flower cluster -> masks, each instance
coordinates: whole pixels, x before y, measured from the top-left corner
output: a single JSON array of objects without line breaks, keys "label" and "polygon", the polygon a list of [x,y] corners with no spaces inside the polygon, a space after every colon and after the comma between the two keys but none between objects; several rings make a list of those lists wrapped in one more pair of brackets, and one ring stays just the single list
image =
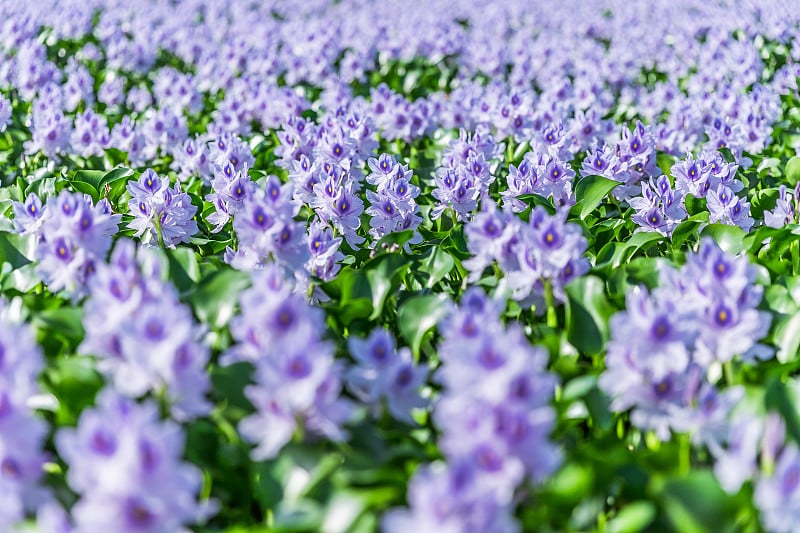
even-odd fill
[{"label": "flower cluster", "polygon": [[198,208],[191,203],[189,195],[181,191],[179,183],[171,189],[168,177],[161,177],[151,169],[147,169],[141,175],[138,181],[130,181],[126,187],[132,197],[128,204],[130,212],[134,218],[127,227],[136,230],[135,236],[140,237],[145,245],[160,243],[173,249],[177,244],[189,242],[190,238],[197,233],[198,227],[193,218]]},{"label": "flower cluster", "polygon": [[757,309],[763,289],[754,283],[757,273],[746,257],[737,258],[726,254],[710,239],[703,239],[698,252],[689,256],[686,265],[679,271],[669,269],[661,272],[661,285],[650,294],[639,288],[627,294],[627,309],[611,318],[611,339],[607,346],[606,370],[600,379],[600,386],[612,397],[612,408],[618,412],[632,408],[631,421],[636,427],[655,431],[661,440],[669,439],[670,431],[698,431],[706,425],[706,418],[718,416],[717,410],[723,403],[717,397],[731,392],[719,393],[705,378],[711,365],[727,363],[737,355],[747,361],[771,356],[771,350],[756,342],[766,335],[770,322],[770,315]]},{"label": "flower cluster", "polygon": [[561,160],[553,148],[540,141],[540,145],[545,144],[547,151],[526,153],[519,166],[510,165],[507,179],[508,189],[500,194],[504,200],[503,207],[510,207],[513,212],[522,212],[528,205],[517,197],[527,194],[537,194],[546,198],[550,198],[557,207],[572,206],[575,202],[571,183],[576,174],[571,168],[568,160]]},{"label": "flower cluster", "polygon": [[434,420],[442,433],[439,444],[448,464],[442,469],[422,468],[412,479],[409,490],[410,509],[390,512],[383,523],[387,531],[401,531],[410,526],[427,526],[426,530],[450,529],[456,531],[513,531],[516,525],[510,515],[515,488],[526,478],[539,482],[555,470],[560,462],[560,453],[548,439],[555,422],[555,413],[550,404],[556,384],[555,377],[545,371],[548,355],[543,349],[531,346],[519,326],[506,327],[500,322],[498,302],[490,300],[481,290],[472,288],[464,294],[460,306],[451,313],[441,328],[443,339],[438,349],[442,365],[436,377],[444,389],[434,411]]},{"label": "flower cluster", "polygon": [[422,239],[417,229],[422,220],[418,214],[419,209],[414,199],[419,195],[420,189],[411,183],[412,173],[406,165],[400,165],[390,154],[383,154],[378,158],[372,158],[367,162],[372,173],[366,177],[366,181],[375,187],[375,192],[367,190],[366,197],[371,205],[365,212],[371,216],[370,225],[370,233],[376,241],[390,233],[410,230],[414,232],[414,236],[408,241],[407,245],[420,243]]},{"label": "flower cluster", "polygon": [[44,365],[44,358],[41,350],[36,344],[32,333],[28,326],[14,319],[16,309],[2,300],[0,306],[0,490],[3,495],[3,503],[0,507],[0,529],[7,531],[22,521],[26,513],[34,510],[44,502],[46,496],[38,485],[43,473],[45,458],[43,448],[47,430],[46,423],[34,415],[28,404],[34,396],[39,393],[38,376]]},{"label": "flower cluster", "polygon": [[35,257],[38,262],[36,271],[52,292],[63,290],[72,298],[77,300],[87,293],[87,282],[95,272],[98,263],[104,261],[112,242],[112,238],[117,232],[120,215],[112,214],[110,205],[105,199],[93,205],[90,197],[64,190],[44,205],[35,193],[29,194],[24,202],[13,202],[14,224],[17,231],[23,234],[33,234],[39,237]]},{"label": "flower cluster", "polygon": [[764,224],[769,227],[776,228],[781,228],[789,224],[797,223],[799,214],[798,210],[800,194],[800,182],[792,192],[787,193],[787,189],[785,185],[779,186],[779,196],[773,209],[764,213]]},{"label": "flower cluster", "polygon": [[252,274],[252,287],[240,294],[241,314],[231,321],[231,333],[236,343],[221,359],[224,364],[247,362],[253,365],[255,384],[246,388],[245,393],[257,411],[240,422],[239,431],[250,441],[257,445],[251,456],[257,460],[275,456],[291,439],[298,427],[338,440],[346,436],[340,425],[349,418],[351,409],[349,403],[340,397],[342,368],[334,359],[334,347],[322,339],[324,320],[320,310],[309,306],[300,296],[294,293],[282,270],[276,266],[269,266]]},{"label": "flower cluster", "polygon": [[558,300],[564,299],[563,288],[569,282],[589,270],[588,260],[582,257],[587,245],[587,241],[578,225],[566,222],[567,210],[562,208],[551,216],[543,206],[537,206],[530,215],[529,222],[525,223],[510,213],[498,209],[491,200],[483,200],[481,211],[466,226],[467,245],[472,257],[464,261],[464,265],[470,272],[470,280],[478,280],[486,268],[496,263],[505,275],[504,286],[515,300],[535,304],[538,312],[542,310],[549,289]]},{"label": "flower cluster", "polygon": [[202,483],[202,476],[197,468],[182,461],[184,438],[181,428],[173,422],[159,420],[157,404],[150,402],[138,404],[107,389],[98,395],[97,406],[82,413],[76,428],[62,428],[56,435],[56,446],[61,457],[68,463],[67,479],[69,486],[81,496],[71,512],[76,533],[111,530],[126,533],[146,531],[183,531],[185,526],[202,520],[214,510],[210,502],[198,503],[196,499]]},{"label": "flower cluster", "polygon": [[376,329],[365,339],[351,337],[348,341],[349,350],[357,364],[347,371],[345,376],[348,387],[361,402],[379,411],[381,400],[385,400],[388,411],[397,419],[413,425],[412,410],[426,406],[427,402],[420,394],[419,388],[424,384],[427,373],[427,367],[415,365],[410,351],[407,347],[396,350],[395,339],[385,329]]},{"label": "flower cluster", "polygon": [[669,238],[677,225],[686,218],[687,213],[683,205],[683,196],[681,192],[673,190],[667,176],[663,175],[654,180],[651,178],[650,182],[641,182],[642,196],[631,198],[628,203],[636,212],[631,218],[639,227],[636,231],[655,231]]},{"label": "flower cluster", "polygon": [[80,347],[81,352],[99,357],[98,369],[110,377],[116,391],[131,398],[138,398],[149,392],[157,393],[168,401],[172,415],[180,421],[208,413],[211,407],[205,397],[211,383],[206,368],[209,358],[209,349],[198,340],[202,331],[194,321],[190,308],[180,302],[174,287],[164,280],[165,275],[163,258],[153,251],[143,248],[138,251],[131,240],[119,240],[108,264],[99,263],[84,309],[85,338]]},{"label": "flower cluster", "polygon": [[439,202],[431,212],[431,218],[438,218],[446,209],[452,209],[454,219],[463,220],[475,210],[495,179],[490,166],[491,161],[502,154],[505,145],[495,143],[490,134],[470,133],[462,129],[459,133],[458,139],[454,139],[442,155],[442,166],[436,171],[435,180],[436,188],[431,195]]}]

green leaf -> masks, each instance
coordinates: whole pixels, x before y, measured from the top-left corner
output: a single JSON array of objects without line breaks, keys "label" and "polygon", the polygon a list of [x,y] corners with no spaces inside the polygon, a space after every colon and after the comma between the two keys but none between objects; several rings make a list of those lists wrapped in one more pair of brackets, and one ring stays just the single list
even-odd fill
[{"label": "green leaf", "polygon": [[702,236],[711,236],[714,240],[724,252],[735,255],[742,251],[744,247],[743,242],[746,234],[742,229],[737,226],[716,223],[706,226],[701,233]]},{"label": "green leaf", "polygon": [[57,333],[69,340],[74,342],[78,342],[84,338],[84,332],[82,323],[83,313],[81,307],[62,307],[53,309],[45,309],[37,312],[33,315],[32,324],[38,329],[42,330],[49,335]]},{"label": "green leaf", "polygon": [[774,342],[778,349],[776,356],[779,362],[784,363],[794,360],[798,357],[798,349],[800,349],[800,313],[795,313],[784,318],[777,324],[774,335]]},{"label": "green leaf", "polygon": [[274,531],[319,531],[320,526],[323,518],[323,514],[319,504],[313,500],[303,499],[304,500],[286,501],[281,501],[275,510],[273,523]]},{"label": "green leaf", "polygon": [[11,270],[15,270],[31,262],[21,250],[25,250],[30,243],[26,237],[5,232],[0,232],[0,265],[7,263],[11,264]]},{"label": "green leaf", "polygon": [[786,165],[784,173],[787,180],[791,186],[795,186],[800,180],[800,157],[797,156],[790,158]]},{"label": "green leaf", "polygon": [[607,523],[607,533],[636,533],[645,530],[655,518],[656,514],[656,508],[653,502],[646,501],[639,501],[628,504],[617,514],[615,518]]},{"label": "green leaf", "polygon": [[566,287],[567,298],[566,319],[567,340],[576,348],[585,354],[597,354],[601,352],[608,338],[608,320],[615,310],[607,300],[603,281],[595,276],[588,275],[577,279],[569,283]]},{"label": "green leaf", "polygon": [[365,264],[363,270],[368,280],[371,294],[372,312],[368,319],[373,320],[377,319],[383,312],[384,302],[391,291],[399,285],[399,281],[396,280],[397,274],[411,265],[407,257],[401,254],[384,254]]},{"label": "green leaf", "polygon": [[169,265],[169,276],[178,290],[182,293],[190,291],[195,285],[200,277],[200,271],[195,252],[191,248],[183,247],[178,247],[174,249],[167,249],[166,253]]},{"label": "green leaf", "polygon": [[437,325],[442,318],[447,314],[449,299],[445,294],[427,294],[429,295],[414,296],[403,302],[398,311],[398,327],[401,334],[410,344],[415,357],[418,357],[420,348],[423,338],[428,331]]},{"label": "green leaf", "polygon": [[188,296],[188,301],[192,306],[199,320],[216,328],[221,328],[228,322],[233,315],[238,299],[239,293],[250,285],[250,277],[245,273],[230,269],[224,269],[212,273],[201,280],[194,291]]},{"label": "green leaf", "polygon": [[688,533],[729,531],[733,530],[733,520],[738,509],[737,503],[734,499],[723,492],[710,470],[693,471],[689,476],[673,478],[666,481],[659,492],[662,504],[675,530],[681,533]]},{"label": "green leaf", "polygon": [[119,180],[125,179],[133,176],[134,172],[132,169],[125,167],[118,167],[104,174],[98,185],[98,190],[102,192],[106,185],[110,185]]},{"label": "green leaf", "polygon": [[585,219],[587,215],[591,213],[613,189],[620,185],[620,182],[599,176],[587,176],[577,182],[575,189],[575,194],[577,202],[583,202],[580,211],[580,218]]},{"label": "green leaf", "polygon": [[96,370],[94,361],[91,357],[61,356],[50,362],[44,373],[44,380],[45,386],[57,398],[59,403],[56,417],[59,424],[68,425],[74,425],[83,409],[93,404],[95,395],[103,387],[103,380]]},{"label": "green leaf", "polygon": [[557,497],[558,501],[573,503],[579,501],[589,493],[592,487],[594,477],[594,473],[592,469],[579,463],[571,462],[562,467],[553,477],[548,484],[548,492]]},{"label": "green leaf", "polygon": [[453,257],[439,246],[434,246],[431,253],[423,262],[420,270],[430,275],[426,284],[426,288],[432,288],[440,281],[451,272],[455,264]]},{"label": "green leaf", "polygon": [[796,408],[797,402],[793,393],[788,386],[777,379],[773,378],[766,385],[764,398],[766,409],[776,411],[781,415],[785,422],[787,432],[796,443],[800,445],[800,418]]},{"label": "green leaf", "polygon": [[95,170],[77,170],[69,180],[70,184],[76,191],[91,195],[91,196],[95,202],[100,198],[100,193],[102,180],[106,173],[105,171]]}]

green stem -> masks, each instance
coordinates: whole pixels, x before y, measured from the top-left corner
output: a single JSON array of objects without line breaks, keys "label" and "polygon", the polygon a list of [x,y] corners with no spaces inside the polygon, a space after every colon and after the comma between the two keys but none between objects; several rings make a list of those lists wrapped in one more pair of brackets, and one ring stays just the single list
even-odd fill
[{"label": "green stem", "polygon": [[544,284],[545,290],[546,319],[546,323],[548,327],[555,328],[559,327],[554,302],[554,298],[552,284],[550,280],[545,280]]},{"label": "green stem", "polygon": [[735,383],[734,373],[732,365],[732,361],[728,361],[723,364],[723,370],[726,382],[729,386],[733,386]]},{"label": "green stem", "polygon": [[691,449],[690,435],[684,434],[679,437],[680,448],[679,455],[679,473],[682,475],[686,475],[689,473],[691,465],[690,455]]},{"label": "green stem", "polygon": [[163,248],[165,247],[162,233],[162,229],[160,219],[160,215],[157,213],[155,213],[154,224],[156,230],[158,242],[160,247]]}]

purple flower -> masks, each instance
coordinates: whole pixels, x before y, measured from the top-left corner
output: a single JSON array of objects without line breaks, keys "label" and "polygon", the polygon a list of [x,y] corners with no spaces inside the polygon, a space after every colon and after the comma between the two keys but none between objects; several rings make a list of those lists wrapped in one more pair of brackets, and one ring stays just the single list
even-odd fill
[{"label": "purple flower", "polygon": [[134,217],[128,228],[136,230],[135,236],[142,237],[143,244],[150,245],[157,243],[173,248],[178,244],[189,240],[198,230],[197,224],[193,219],[197,209],[192,203],[188,194],[182,192],[178,183],[174,188],[169,188],[169,179],[160,177],[151,169],[147,169],[136,182],[132,181],[128,183],[127,188],[132,197],[128,204],[130,212]]},{"label": "purple flower", "polygon": [[414,364],[410,350],[406,347],[397,352],[394,338],[384,329],[375,329],[365,341],[352,337],[347,341],[351,351],[358,364],[349,369],[345,376],[348,386],[359,399],[379,411],[380,400],[385,398],[389,412],[397,419],[410,424],[414,423],[411,413],[412,409],[421,408],[428,404],[420,395],[419,390],[427,375],[427,369]]},{"label": "purple flower", "polygon": [[754,223],[753,218],[749,216],[749,210],[750,204],[744,199],[739,197],[728,187],[724,185],[719,185],[716,189],[709,192],[707,196],[707,205],[710,213],[709,220],[710,223],[720,222],[724,224],[738,226],[748,232]]},{"label": "purple flower", "polygon": [[298,295],[293,294],[280,269],[273,266],[253,274],[253,286],[239,295],[242,314],[231,321],[231,333],[236,343],[223,357],[223,363],[247,361],[255,366],[255,384],[246,388],[246,395],[257,410],[241,422],[239,428],[245,438],[257,445],[252,454],[256,460],[272,457],[291,439],[299,425],[315,433],[339,441],[346,436],[340,425],[350,417],[350,404],[339,397],[341,389],[341,368],[333,357],[333,346],[322,340],[323,320],[320,310],[310,307]]},{"label": "purple flower", "polygon": [[71,298],[77,299],[85,294],[87,281],[94,273],[96,263],[102,261],[111,245],[111,237],[116,234],[119,215],[111,215],[109,203],[102,199],[95,207],[89,197],[64,190],[55,198],[50,199],[46,205],[42,207],[37,196],[26,199],[25,203],[14,203],[14,211],[21,217],[15,226],[24,233],[34,233],[39,237],[36,251],[37,271],[52,292],[64,290]]},{"label": "purple flower", "polygon": [[771,475],[762,477],[757,483],[754,497],[754,501],[761,513],[761,522],[767,530],[779,533],[794,531],[800,517],[800,507],[797,502],[800,491],[800,454],[796,444],[790,443],[783,449]]},{"label": "purple flower", "polygon": [[12,317],[20,312],[0,300],[0,489],[3,493],[3,504],[0,510],[0,527],[8,531],[24,519],[26,513],[34,509],[41,501],[43,495],[38,485],[43,473],[44,456],[43,447],[47,431],[46,423],[34,415],[29,403],[33,396],[39,393],[38,376],[43,367],[44,361],[42,351],[36,344],[31,329],[26,325],[17,323]]},{"label": "purple flower", "polygon": [[[543,207],[537,206],[531,214],[528,225],[520,225],[518,242],[513,249],[516,256],[516,268],[506,270],[507,278],[506,282],[515,300],[525,300],[529,298],[540,303],[544,292],[544,282],[550,283],[555,297],[560,301],[564,301],[563,284],[589,270],[589,263],[583,256],[588,243],[579,226],[566,222],[567,210],[563,209],[550,216]],[[537,304],[537,313],[540,308]]]},{"label": "purple flower", "polygon": [[333,279],[336,275],[341,267],[338,263],[344,258],[344,254],[338,250],[341,244],[342,238],[334,238],[330,228],[317,224],[311,224],[308,233],[307,238],[309,258],[305,265],[306,270],[312,275],[325,281]]},{"label": "purple flower", "polygon": [[4,95],[0,95],[0,132],[4,132],[11,121],[13,110],[10,102]]},{"label": "purple flower", "polygon": [[103,390],[98,398],[97,407],[82,412],[77,428],[62,428],[56,435],[56,448],[69,466],[67,477],[69,484],[81,497],[72,510],[76,531],[108,530],[128,532],[179,530],[183,526],[203,520],[214,512],[214,502],[199,503],[196,498],[202,484],[202,476],[197,468],[182,461],[184,437],[180,427],[173,422],[159,422],[157,406],[151,403],[138,404],[118,396],[109,390]]},{"label": "purple flower", "polygon": [[681,193],[672,190],[668,178],[663,175],[655,180],[651,179],[650,183],[646,182],[641,183],[642,195],[629,199],[629,204],[636,212],[631,219],[639,225],[638,231],[656,231],[665,236],[670,237],[675,227],[688,215],[683,206],[683,198]]},{"label": "purple flower", "polygon": [[462,461],[453,465],[438,463],[420,467],[410,481],[408,491],[409,509],[391,509],[382,519],[382,529],[388,533],[402,532],[411,530],[459,532],[464,531],[491,531],[499,533],[515,533],[519,531],[519,526],[513,518],[509,505],[497,501],[490,487],[484,485],[474,466]]},{"label": "purple flower", "polygon": [[798,196],[800,196],[800,183],[791,194],[787,194],[787,189],[785,185],[779,186],[779,197],[773,210],[764,212],[764,224],[769,227],[776,228],[782,228],[786,225],[796,223],[798,219]]},{"label": "purple flower", "polygon": [[176,418],[183,420],[207,413],[211,407],[204,396],[211,384],[205,368],[209,359],[208,349],[199,342],[201,331],[194,322],[189,308],[179,302],[174,288],[163,281],[163,259],[143,249],[138,252],[131,241],[123,240],[118,242],[109,264],[98,263],[96,278],[91,287],[91,295],[84,307],[84,317],[86,336],[79,351],[99,357],[98,369],[110,377],[118,392],[136,398],[150,392],[161,394],[169,401],[171,412]]}]

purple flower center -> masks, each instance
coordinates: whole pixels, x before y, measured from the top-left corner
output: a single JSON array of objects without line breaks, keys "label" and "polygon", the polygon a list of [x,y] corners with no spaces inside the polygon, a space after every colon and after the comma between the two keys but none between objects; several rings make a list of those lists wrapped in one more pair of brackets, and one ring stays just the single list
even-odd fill
[{"label": "purple flower center", "polygon": [[658,398],[663,398],[670,394],[672,390],[672,384],[667,377],[665,379],[654,384],[654,390]]},{"label": "purple flower center", "polygon": [[396,376],[395,380],[395,384],[400,388],[404,388],[408,386],[411,382],[413,377],[413,373],[411,368],[406,365],[400,370]]},{"label": "purple flower center", "polygon": [[487,446],[482,446],[477,453],[477,462],[482,470],[491,471],[497,471],[501,469],[502,465],[502,458],[494,450]]},{"label": "purple flower center", "polygon": [[3,477],[11,479],[19,479],[22,475],[21,467],[18,462],[11,458],[6,457],[0,464],[0,473]]},{"label": "purple flower center", "polygon": [[668,337],[671,331],[671,326],[667,318],[662,316],[657,319],[654,323],[651,330],[654,338],[662,340]]},{"label": "purple flower center", "polygon": [[128,501],[126,512],[126,516],[130,523],[137,527],[149,527],[154,523],[155,517],[149,509],[139,500],[134,498]]},{"label": "purple flower center", "polygon": [[784,474],[783,477],[781,487],[784,495],[794,492],[800,483],[800,465],[794,465],[790,466]]},{"label": "purple flower center", "polygon": [[296,378],[303,378],[309,375],[311,370],[311,366],[308,363],[307,359],[301,356],[295,356],[289,363],[288,368],[288,372],[291,377]]},{"label": "purple flower center", "polygon": [[503,365],[504,360],[494,349],[490,347],[485,347],[481,352],[478,357],[479,363],[483,366],[488,369],[495,369]]},{"label": "purple flower center", "polygon": [[269,226],[269,219],[268,215],[264,212],[262,208],[258,207],[254,213],[253,220],[257,226],[259,226],[263,228]]},{"label": "purple flower center", "polygon": [[107,433],[101,429],[98,429],[93,435],[91,440],[90,447],[94,452],[104,456],[112,456],[116,450],[117,446],[116,440],[113,435]]},{"label": "purple flower center", "polygon": [[145,333],[147,337],[151,340],[160,340],[164,337],[165,329],[163,323],[159,320],[155,318],[151,318],[147,323],[145,327]]},{"label": "purple flower center", "polygon": [[721,304],[715,311],[714,315],[714,319],[716,323],[720,326],[728,326],[731,322],[733,318],[733,314],[731,310],[727,307]]}]

